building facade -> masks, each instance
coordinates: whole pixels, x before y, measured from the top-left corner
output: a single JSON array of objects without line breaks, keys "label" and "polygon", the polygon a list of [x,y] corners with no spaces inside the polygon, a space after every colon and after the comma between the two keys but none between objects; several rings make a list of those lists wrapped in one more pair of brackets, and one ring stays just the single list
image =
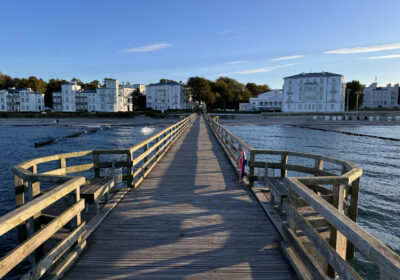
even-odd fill
[{"label": "building facade", "polygon": [[68,112],[84,111],[95,112],[125,112],[133,110],[132,99],[132,94],[135,90],[135,88],[127,88],[120,85],[118,80],[114,79],[105,79],[105,86],[96,88],[95,90],[82,90],[80,86],[73,82],[68,83],[61,86],[61,92],[53,92],[53,108],[55,111]]},{"label": "building facade", "polygon": [[364,96],[363,101],[362,108],[399,108],[399,84],[394,84],[393,87],[390,83],[385,87],[378,87],[377,83],[373,83],[364,89]]},{"label": "building facade", "polygon": [[343,81],[344,77],[342,75],[326,72],[321,72],[317,73],[304,73],[284,78],[283,92],[282,111],[285,112],[340,112],[344,111],[345,97],[345,85]]},{"label": "building facade", "polygon": [[239,111],[278,111],[282,109],[283,91],[280,89],[277,89],[259,94],[257,97],[250,98],[249,103],[240,103],[239,106]]},{"label": "building facade", "polygon": [[194,105],[191,100],[187,93],[187,89],[185,85],[174,81],[167,80],[163,80],[156,84],[151,84],[146,87],[146,107],[155,110],[162,110],[162,111],[170,109],[192,109]]},{"label": "building facade", "polygon": [[33,91],[31,88],[16,89],[14,88],[10,88],[6,90],[0,90],[0,111],[17,112],[38,112],[43,111],[45,107],[44,100],[44,95],[45,94]]}]

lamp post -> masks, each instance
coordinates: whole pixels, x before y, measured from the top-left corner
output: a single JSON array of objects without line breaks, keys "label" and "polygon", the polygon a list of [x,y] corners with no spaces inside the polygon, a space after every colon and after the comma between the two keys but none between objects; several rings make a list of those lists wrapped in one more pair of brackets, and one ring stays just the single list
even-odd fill
[{"label": "lamp post", "polygon": [[347,98],[347,106],[345,107],[347,107],[346,111],[349,111],[349,95],[351,91],[352,90],[348,88],[347,90],[346,88]]},{"label": "lamp post", "polygon": [[356,111],[358,114],[358,103],[359,95],[362,93],[360,91],[356,91],[355,94],[357,95],[356,102]]}]

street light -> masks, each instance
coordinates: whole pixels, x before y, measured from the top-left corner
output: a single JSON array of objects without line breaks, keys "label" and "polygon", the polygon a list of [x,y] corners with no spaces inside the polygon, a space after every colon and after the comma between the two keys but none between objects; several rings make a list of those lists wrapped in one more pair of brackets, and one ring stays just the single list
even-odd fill
[{"label": "street light", "polygon": [[358,114],[358,103],[359,95],[362,93],[360,91],[356,91],[355,94],[357,95],[356,104],[356,111]]},{"label": "street light", "polygon": [[347,110],[345,111],[349,111],[349,97],[351,90],[349,87],[347,90],[346,88],[347,98]]}]

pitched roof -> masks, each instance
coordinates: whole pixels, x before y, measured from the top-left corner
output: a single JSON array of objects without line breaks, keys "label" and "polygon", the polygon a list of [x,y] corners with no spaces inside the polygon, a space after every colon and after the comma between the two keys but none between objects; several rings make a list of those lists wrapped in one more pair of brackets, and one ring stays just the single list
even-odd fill
[{"label": "pitched roof", "polygon": [[317,72],[313,73],[303,73],[291,76],[285,77],[284,78],[284,79],[291,78],[302,78],[315,77],[319,77],[336,76],[340,77],[343,75],[327,72]]}]

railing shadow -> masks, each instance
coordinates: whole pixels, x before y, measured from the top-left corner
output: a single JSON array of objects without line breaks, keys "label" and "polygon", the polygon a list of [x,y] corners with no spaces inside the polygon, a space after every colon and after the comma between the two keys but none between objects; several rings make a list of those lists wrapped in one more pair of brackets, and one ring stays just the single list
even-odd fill
[{"label": "railing shadow", "polygon": [[[252,195],[236,181],[236,177],[223,152],[203,120],[197,119],[191,127],[173,147],[173,152],[167,154],[150,176],[143,182],[141,187],[131,192],[120,202],[118,206],[95,232],[88,250],[71,270],[65,278],[84,277],[100,278],[107,275],[116,278],[142,278],[149,279],[168,278],[181,279],[189,277],[200,278],[212,275],[216,278],[222,277],[222,273],[229,273],[230,277],[237,278],[250,277],[256,279],[277,277],[291,279],[293,275],[279,247],[280,237],[267,218]],[[96,258],[96,273],[88,269]]]}]

